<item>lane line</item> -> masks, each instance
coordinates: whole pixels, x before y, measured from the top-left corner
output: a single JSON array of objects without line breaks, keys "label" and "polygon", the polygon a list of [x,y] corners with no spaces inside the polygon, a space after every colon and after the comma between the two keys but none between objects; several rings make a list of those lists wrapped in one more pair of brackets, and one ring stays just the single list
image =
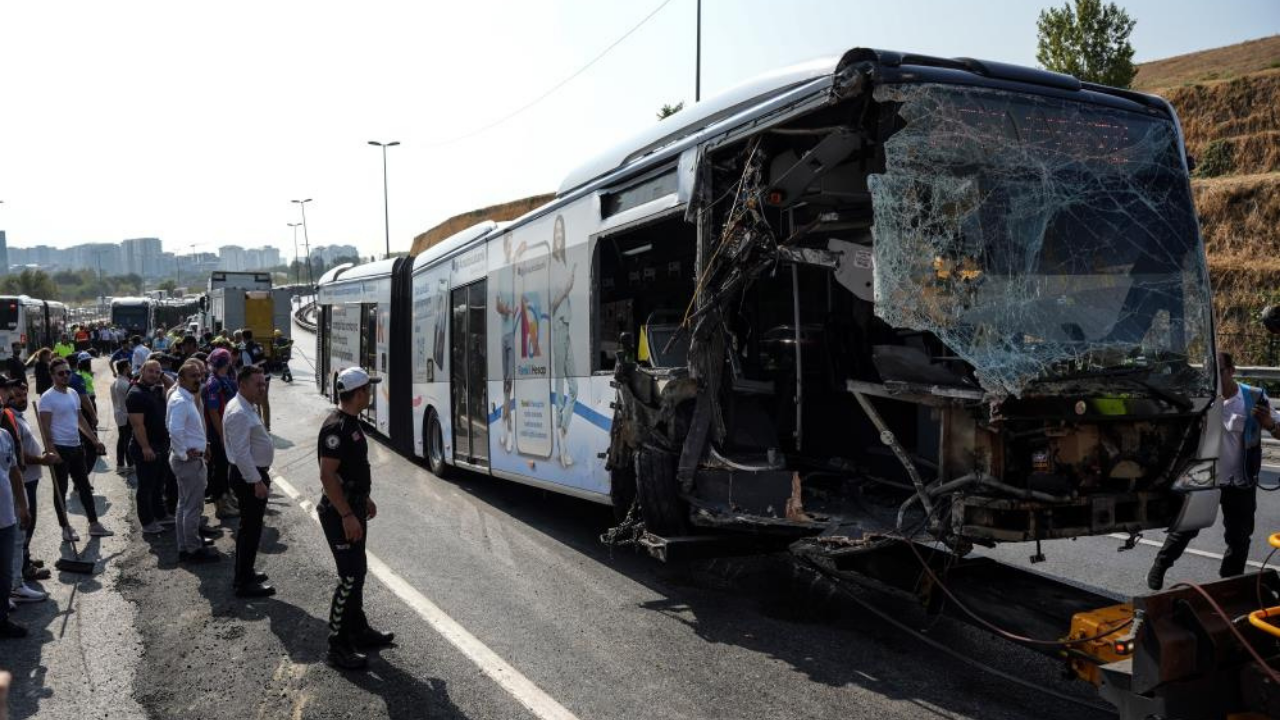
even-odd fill
[{"label": "lane line", "polygon": [[[579,720],[576,716],[509,664],[371,552],[367,552],[369,573],[377,578],[461,653],[523,706],[537,717],[547,720]],[[314,512],[315,504],[301,496],[300,492],[280,475],[272,471],[271,476],[276,485],[319,525],[319,516]]]},{"label": "lane line", "polygon": [[[1219,560],[1223,560],[1224,556],[1220,554],[1188,547],[1184,552],[1207,558]],[[1163,543],[1143,538],[1137,541],[1141,544],[1158,548],[1162,547]],[[1108,537],[1120,540],[1126,540],[1130,537],[1125,534],[1111,533]],[[1261,562],[1250,560],[1246,560],[1247,565],[1259,568],[1264,567]]]}]

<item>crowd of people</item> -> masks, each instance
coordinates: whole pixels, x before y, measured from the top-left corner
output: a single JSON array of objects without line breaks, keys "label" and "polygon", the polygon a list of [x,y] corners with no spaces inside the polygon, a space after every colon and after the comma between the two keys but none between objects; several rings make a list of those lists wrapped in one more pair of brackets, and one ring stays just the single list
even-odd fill
[{"label": "crowd of people", "polygon": [[[152,339],[134,335],[106,345],[62,354],[44,347],[0,379],[0,468],[10,479],[0,490],[0,578],[10,581],[9,601],[0,605],[0,639],[25,637],[27,630],[8,617],[20,604],[44,601],[48,595],[33,583],[52,576],[44,562],[30,554],[37,516],[37,489],[46,466],[54,482],[54,509],[64,543],[81,540],[65,508],[69,489],[74,486],[91,537],[114,535],[98,515],[91,480],[98,458],[109,454],[98,434],[99,420],[92,360],[109,352],[110,404],[118,434],[114,452],[117,473],[134,481],[136,518],[143,536],[162,536],[172,531],[178,564],[206,564],[223,560],[212,540],[222,533],[207,523],[206,502],[219,519],[238,518],[232,586],[237,597],[268,597],[276,591],[255,565],[270,489],[274,447],[271,437],[267,354],[248,329],[217,336],[170,335],[161,329]],[[362,668],[368,660],[360,649],[389,645],[395,635],[370,628],[363,610],[363,587],[367,566],[363,536],[377,509],[369,495],[371,480],[367,443],[357,419],[371,401],[375,379],[359,368],[346,368],[337,379],[339,406],[324,420],[317,443],[323,496],[317,510],[340,577],[330,609],[330,661],[341,668]],[[37,384],[35,432],[24,415],[28,404],[27,363]],[[275,347],[288,349],[277,333]]]}]

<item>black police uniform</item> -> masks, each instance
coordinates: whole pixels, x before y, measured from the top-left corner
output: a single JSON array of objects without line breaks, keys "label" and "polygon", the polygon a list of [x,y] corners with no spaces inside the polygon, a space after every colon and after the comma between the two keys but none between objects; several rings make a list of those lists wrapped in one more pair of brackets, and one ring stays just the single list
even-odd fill
[{"label": "black police uniform", "polygon": [[[332,599],[329,625],[331,644],[358,645],[370,631],[363,607],[363,590],[367,569],[366,547],[364,537],[354,543],[346,539],[342,517],[325,495],[318,505],[319,518],[337,567],[339,582]],[[341,482],[344,498],[363,529],[367,534],[367,512],[371,483],[367,438],[356,417],[335,409],[326,418],[320,429],[317,447],[320,458],[331,458],[339,460],[338,475]]]}]

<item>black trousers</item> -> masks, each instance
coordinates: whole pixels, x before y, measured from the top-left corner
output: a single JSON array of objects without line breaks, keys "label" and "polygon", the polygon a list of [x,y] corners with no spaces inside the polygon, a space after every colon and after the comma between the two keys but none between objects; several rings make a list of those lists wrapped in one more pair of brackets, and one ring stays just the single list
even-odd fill
[{"label": "black trousers", "polygon": [[135,443],[131,443],[128,451],[133,460],[137,474],[136,502],[140,523],[145,526],[164,518],[167,514],[163,496],[164,477],[167,466],[168,448],[153,448],[156,459],[149,461],[144,459],[141,448]]},{"label": "black trousers", "polygon": [[30,544],[34,534],[38,515],[37,510],[38,487],[39,479],[24,483],[30,518],[30,522],[23,539],[23,570],[31,565]]},{"label": "black trousers", "polygon": [[[258,498],[254,491],[254,485],[245,481],[237,466],[230,465],[229,482],[239,502],[240,511],[239,526],[236,537],[236,554],[233,584],[237,586],[253,583],[254,569],[264,523],[264,518],[268,500]],[[258,468],[259,476],[263,484],[270,488],[270,478],[266,468]]]},{"label": "black trousers", "polygon": [[[332,598],[329,623],[330,643],[347,643],[369,627],[363,607],[363,590],[367,573],[367,563],[365,537],[354,543],[346,539],[341,516],[327,503],[323,503],[318,510],[318,515],[338,572],[338,583]],[[352,509],[359,520],[362,528],[367,534],[367,524],[364,508],[353,505]]]},{"label": "black trousers", "polygon": [[[1246,567],[1251,537],[1254,530],[1256,505],[1256,486],[1242,487],[1225,486],[1221,488],[1220,500],[1224,529],[1224,539],[1227,546],[1220,568],[1220,577],[1229,577],[1243,574]],[[1155,565],[1167,570],[1183,554],[1189,543],[1199,534],[1198,530],[1169,533],[1156,558]]]},{"label": "black trousers", "polygon": [[117,465],[122,467],[134,465],[133,458],[129,455],[128,450],[129,442],[132,437],[132,426],[127,421],[124,425],[118,426],[118,436],[116,446],[116,457]]},{"label": "black trousers", "polygon": [[55,482],[55,490],[65,501],[56,505],[56,512],[60,525],[64,527],[68,526],[65,500],[67,496],[69,478],[74,484],[81,504],[90,523],[96,523],[98,519],[92,488],[90,484],[82,446],[67,446],[55,445],[56,452],[62,457],[62,462],[52,466]]},{"label": "black trousers", "polygon": [[229,464],[226,457],[225,448],[216,432],[209,432],[209,439],[211,460],[208,464],[208,482],[206,492],[207,497],[216,500],[229,491]]}]

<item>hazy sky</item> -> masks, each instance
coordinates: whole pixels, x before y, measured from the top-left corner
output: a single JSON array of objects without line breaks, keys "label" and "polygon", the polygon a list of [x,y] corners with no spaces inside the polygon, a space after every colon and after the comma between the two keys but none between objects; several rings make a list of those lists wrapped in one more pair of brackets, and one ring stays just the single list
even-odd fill
[{"label": "hazy sky", "polygon": [[[173,252],[212,251],[220,244],[277,245],[291,258],[295,198],[315,198],[306,209],[311,245],[354,243],[366,254],[383,252],[382,156],[367,140],[401,141],[388,151],[392,250],[406,250],[414,236],[455,213],[556,188],[569,169],[647,125],[662,104],[693,100],[695,0],[673,0],[593,67],[532,108],[486,132],[465,137],[531,101],[579,68],[660,5],[662,0],[476,0],[464,2],[127,2],[0,2],[0,223],[11,245],[67,245],[155,235]],[[867,46],[1035,65],[1035,18],[1043,4],[1030,1],[703,0],[703,97],[774,67]],[[1120,2],[1138,21],[1133,40],[1140,62],[1280,33],[1278,0],[1129,0]]]}]

